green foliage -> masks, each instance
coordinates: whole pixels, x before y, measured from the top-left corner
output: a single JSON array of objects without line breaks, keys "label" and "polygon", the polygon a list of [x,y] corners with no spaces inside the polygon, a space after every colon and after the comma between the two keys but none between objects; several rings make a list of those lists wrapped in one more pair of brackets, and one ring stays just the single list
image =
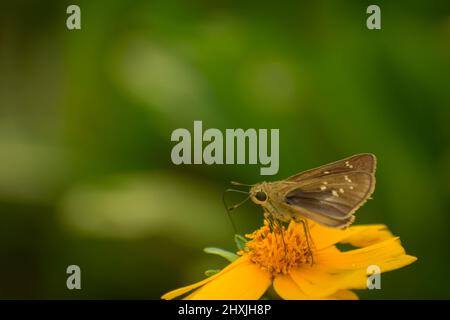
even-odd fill
[{"label": "green foliage", "polygon": [[[450,8],[447,1],[381,1],[382,30],[370,31],[365,28],[366,4],[356,1],[288,2],[237,1],[218,6],[203,1],[113,0],[107,1],[80,1],[82,30],[67,31],[64,21],[66,6],[56,1],[12,2],[0,14],[2,25],[0,78],[0,254],[6,258],[0,266],[0,298],[159,298],[161,293],[198,280],[199,273],[215,263],[217,258],[204,255],[199,249],[211,243],[234,251],[233,232],[219,197],[232,179],[250,183],[266,180],[274,180],[360,152],[372,152],[378,156],[377,185],[373,198],[356,213],[356,224],[384,223],[400,238],[407,251],[420,259],[416,264],[382,276],[382,290],[360,292],[361,298],[450,298],[450,281],[447,275],[450,258],[450,130]],[[259,165],[175,166],[170,162],[171,132],[177,128],[191,128],[193,120],[202,120],[206,128],[280,128],[280,173],[275,177],[260,177]],[[262,210],[248,203],[232,213],[240,233],[250,233],[262,224]],[[73,293],[65,289],[65,267],[77,263],[82,269],[82,291]],[[237,257],[234,253],[214,248],[212,254],[225,257],[224,265]],[[237,248],[243,248],[245,238],[235,237]]]},{"label": "green foliage", "polygon": [[245,246],[246,248],[247,239],[244,237],[238,234],[236,234],[234,238],[236,245],[239,251],[240,250],[244,250]]},{"label": "green foliage", "polygon": [[211,254],[217,255],[222,257],[231,262],[235,261],[238,257],[239,256],[231,252],[227,251],[223,249],[212,247],[207,247],[209,248],[204,248],[204,252]]}]

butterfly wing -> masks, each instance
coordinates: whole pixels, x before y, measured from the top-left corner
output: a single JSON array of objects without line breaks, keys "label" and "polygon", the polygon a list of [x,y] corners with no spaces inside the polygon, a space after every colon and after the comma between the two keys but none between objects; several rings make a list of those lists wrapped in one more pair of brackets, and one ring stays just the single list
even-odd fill
[{"label": "butterfly wing", "polygon": [[286,204],[294,208],[296,212],[321,224],[331,227],[341,228],[349,225],[354,219],[353,213],[368,199],[374,190],[375,182],[376,157],[371,154],[361,154],[326,165],[315,169],[309,170],[288,178],[288,181],[295,182],[295,186],[291,188],[286,194],[284,200]]},{"label": "butterfly wing", "polygon": [[336,173],[350,172],[353,171],[364,172],[374,175],[376,168],[376,159],[375,155],[368,153],[363,153],[365,154],[360,154],[344,159],[322,166],[299,173],[288,178],[286,180],[295,182],[298,181],[303,181],[309,178],[314,178],[321,177]]}]

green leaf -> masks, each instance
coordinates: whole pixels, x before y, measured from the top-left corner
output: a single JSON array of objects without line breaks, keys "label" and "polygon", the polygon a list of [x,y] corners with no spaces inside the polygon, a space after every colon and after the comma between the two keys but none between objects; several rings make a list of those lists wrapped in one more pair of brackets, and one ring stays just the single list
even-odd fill
[{"label": "green leaf", "polygon": [[244,237],[238,234],[235,234],[234,240],[235,240],[236,245],[239,250],[244,250],[245,247],[248,240]]},{"label": "green leaf", "polygon": [[210,270],[206,270],[205,273],[206,276],[209,277],[218,273],[222,270],[220,269],[208,269]]},{"label": "green leaf", "polygon": [[204,252],[211,254],[219,255],[220,256],[231,262],[235,261],[239,256],[236,254],[223,249],[212,247],[206,247],[208,248],[204,248]]}]

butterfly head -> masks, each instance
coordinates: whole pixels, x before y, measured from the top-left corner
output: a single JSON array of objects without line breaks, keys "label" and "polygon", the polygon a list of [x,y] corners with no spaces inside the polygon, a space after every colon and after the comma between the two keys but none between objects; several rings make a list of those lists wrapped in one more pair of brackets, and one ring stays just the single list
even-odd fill
[{"label": "butterfly head", "polygon": [[261,205],[265,204],[268,199],[267,186],[267,182],[262,182],[264,183],[257,184],[250,188],[250,197],[253,202],[257,204]]}]

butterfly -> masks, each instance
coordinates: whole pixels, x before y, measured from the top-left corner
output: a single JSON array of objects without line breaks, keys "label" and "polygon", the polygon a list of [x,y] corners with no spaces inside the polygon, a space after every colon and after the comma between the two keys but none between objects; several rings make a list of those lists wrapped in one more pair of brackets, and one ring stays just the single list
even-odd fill
[{"label": "butterfly", "polygon": [[[376,156],[372,154],[366,153],[357,155],[296,174],[284,180],[258,183],[251,186],[248,197],[255,203],[263,207],[266,217],[277,221],[286,222],[293,220],[297,222],[304,222],[306,218],[326,227],[337,228],[344,228],[350,225],[355,219],[354,214],[370,197],[375,187]],[[243,203],[240,203],[228,209],[233,209]],[[239,183],[231,182],[235,185],[244,185]]]}]

